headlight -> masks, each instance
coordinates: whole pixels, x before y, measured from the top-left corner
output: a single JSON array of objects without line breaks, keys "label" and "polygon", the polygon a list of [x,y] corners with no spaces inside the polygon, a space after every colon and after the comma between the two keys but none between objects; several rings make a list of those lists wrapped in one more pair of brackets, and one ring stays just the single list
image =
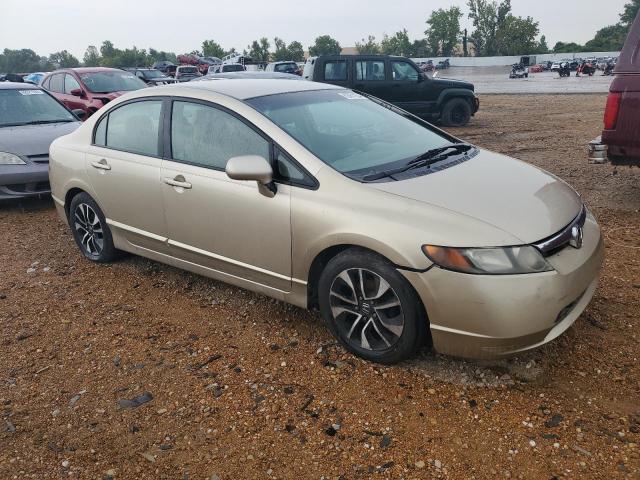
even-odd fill
[{"label": "headlight", "polygon": [[423,245],[422,250],[434,263],[446,269],[465,273],[480,274],[518,274],[544,272],[553,270],[538,250],[530,246],[490,248],[453,248],[427,245]]},{"label": "headlight", "polygon": [[27,164],[22,159],[15,155],[10,153],[4,152],[0,152],[0,165],[23,165]]}]

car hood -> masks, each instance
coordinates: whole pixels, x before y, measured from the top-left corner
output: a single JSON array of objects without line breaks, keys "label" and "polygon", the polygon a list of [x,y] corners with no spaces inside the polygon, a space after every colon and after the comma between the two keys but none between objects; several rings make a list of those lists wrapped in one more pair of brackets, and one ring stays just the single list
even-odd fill
[{"label": "car hood", "polygon": [[567,225],[579,214],[582,204],[580,197],[571,187],[553,175],[519,160],[486,151],[480,151],[478,155],[467,161],[435,173],[398,181],[366,184],[373,188],[430,205],[447,209],[493,226],[517,238],[524,244],[532,243],[553,235]]},{"label": "car hood", "polygon": [[63,123],[36,125],[31,125],[0,128],[0,151],[12,153],[21,156],[26,156],[47,154],[51,143],[58,137],[69,134],[78,128],[82,122],[67,122]]},{"label": "car hood", "polygon": [[457,88],[466,89],[474,91],[474,86],[472,83],[460,80],[443,77],[436,77],[431,79],[432,82],[434,82],[439,86],[445,88]]}]

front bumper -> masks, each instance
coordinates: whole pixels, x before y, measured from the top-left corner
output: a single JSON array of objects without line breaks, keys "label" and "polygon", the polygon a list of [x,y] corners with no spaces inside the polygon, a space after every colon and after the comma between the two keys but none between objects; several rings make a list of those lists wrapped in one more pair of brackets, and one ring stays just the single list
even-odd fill
[{"label": "front bumper", "polygon": [[30,197],[45,194],[51,193],[48,174],[48,163],[28,163],[25,165],[0,165],[0,200]]},{"label": "front bumper", "polygon": [[504,357],[538,347],[556,338],[570,327],[585,309],[595,292],[604,254],[604,247],[599,227],[592,216],[588,215],[584,227],[583,245],[579,250],[569,246],[546,258],[555,271],[534,274],[518,275],[473,275],[454,272],[435,267],[423,273],[402,271],[422,299],[428,315],[434,349],[441,353],[462,357],[483,359]]}]

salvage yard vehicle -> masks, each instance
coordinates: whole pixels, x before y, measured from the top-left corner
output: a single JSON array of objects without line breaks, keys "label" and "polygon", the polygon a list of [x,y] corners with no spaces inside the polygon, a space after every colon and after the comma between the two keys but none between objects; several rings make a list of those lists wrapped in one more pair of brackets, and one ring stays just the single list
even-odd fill
[{"label": "salvage yard vehicle", "polygon": [[142,89],[113,101],[74,132],[55,141],[51,147],[50,178],[57,212],[70,228],[79,250],[92,262],[110,262],[120,249],[255,291],[304,308],[318,308],[330,330],[346,348],[365,359],[391,364],[412,356],[428,341],[439,352],[468,357],[501,357],[534,348],[556,338],[571,326],[593,297],[604,252],[599,226],[576,192],[563,181],[523,162],[477,148],[382,100],[338,86],[304,81],[243,79],[219,80]]},{"label": "salvage yard vehicle", "polygon": [[150,68],[125,68],[122,70],[128,71],[134,74],[138,78],[144,82],[148,85],[156,85],[171,84],[176,82],[176,80],[166,75],[162,72],[158,70]]},{"label": "salvage yard vehicle", "polygon": [[445,78],[430,78],[422,72],[412,60],[403,57],[380,55],[333,55],[309,58],[305,64],[303,74],[304,79],[347,87],[372,95],[395,105],[421,118],[438,121],[447,126],[461,126],[466,125],[479,108],[479,100],[474,94],[474,87],[471,83]]},{"label": "salvage yard vehicle", "polygon": [[509,74],[509,78],[511,79],[524,78],[528,78],[529,69],[524,66],[525,65],[519,64],[513,64],[511,70]]},{"label": "salvage yard vehicle", "polygon": [[246,71],[246,67],[243,65],[238,63],[236,64],[220,64],[211,66],[208,71],[208,75],[212,74],[236,72],[241,72]]},{"label": "salvage yard vehicle", "polygon": [[48,74],[42,81],[41,85],[70,109],[80,109],[84,111],[86,119],[104,105],[126,92],[146,87],[146,84],[139,79],[134,74],[119,69],[99,67],[83,67],[58,70]]},{"label": "salvage yard vehicle", "polygon": [[[48,179],[49,147],[52,141],[75,130],[81,123],[78,117],[48,93],[41,88],[29,83],[7,83],[0,83],[0,200],[27,197],[51,193]],[[82,110],[75,113],[82,115]]]},{"label": "salvage yard vehicle", "polygon": [[302,80],[300,76],[291,74],[275,72],[255,71],[235,71],[231,72],[209,74],[193,80],[193,82],[204,81],[215,79],[274,79]]},{"label": "salvage yard vehicle", "polygon": [[595,160],[603,160],[605,147],[608,151],[608,157],[613,165],[640,165],[640,55],[640,12],[636,17],[625,42],[614,71],[615,76],[611,84],[604,115],[604,127],[601,138],[590,143],[590,157]]},{"label": "salvage yard vehicle", "polygon": [[177,82],[187,82],[192,80],[201,76],[201,74],[196,66],[188,65],[181,65],[176,68],[174,77]]},{"label": "salvage yard vehicle", "polygon": [[296,62],[290,61],[281,61],[279,62],[272,62],[266,65],[265,71],[270,72],[289,73],[287,74],[301,75],[301,72]]}]

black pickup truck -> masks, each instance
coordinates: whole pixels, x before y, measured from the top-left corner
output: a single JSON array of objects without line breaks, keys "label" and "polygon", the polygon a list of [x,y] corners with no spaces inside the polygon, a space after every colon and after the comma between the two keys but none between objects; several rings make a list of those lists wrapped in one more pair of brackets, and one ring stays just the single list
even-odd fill
[{"label": "black pickup truck", "polygon": [[395,105],[415,115],[428,120],[435,120],[447,126],[464,126],[479,109],[479,102],[474,93],[474,84],[462,81],[440,78],[430,78],[421,72],[414,62],[404,57],[380,55],[329,55],[308,58],[303,71],[303,79],[343,86],[372,95]]}]

